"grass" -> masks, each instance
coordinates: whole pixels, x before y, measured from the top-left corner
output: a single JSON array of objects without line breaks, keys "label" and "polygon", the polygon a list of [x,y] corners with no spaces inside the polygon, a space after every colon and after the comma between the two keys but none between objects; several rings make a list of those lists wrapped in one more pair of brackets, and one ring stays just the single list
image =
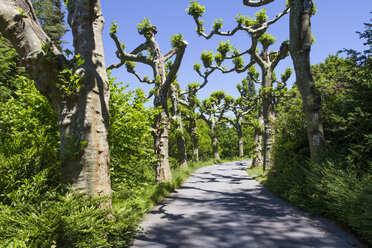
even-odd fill
[{"label": "grass", "polygon": [[257,181],[264,184],[267,178],[263,176],[263,167],[253,168],[251,167],[246,170],[248,175]]}]

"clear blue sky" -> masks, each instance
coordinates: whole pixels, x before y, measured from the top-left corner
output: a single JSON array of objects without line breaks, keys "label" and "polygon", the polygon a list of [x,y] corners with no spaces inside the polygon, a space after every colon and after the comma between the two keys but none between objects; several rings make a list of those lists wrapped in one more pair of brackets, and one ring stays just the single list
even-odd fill
[{"label": "clear blue sky", "polygon": [[[233,37],[217,37],[207,40],[198,36],[195,31],[195,24],[192,18],[185,11],[189,4],[189,0],[144,0],[128,1],[101,0],[102,10],[106,23],[104,33],[104,43],[107,66],[117,61],[115,54],[116,49],[113,42],[109,36],[110,23],[116,20],[119,26],[118,36],[120,40],[126,44],[128,52],[144,42],[144,38],[137,33],[136,25],[145,17],[149,17],[151,21],[158,29],[157,40],[164,54],[170,50],[170,35],[181,33],[189,44],[186,50],[185,55],[178,74],[178,79],[183,89],[189,82],[201,82],[201,78],[192,69],[194,62],[200,62],[200,55],[203,50],[215,51],[219,42],[228,39],[242,51],[250,46],[250,39],[245,32],[239,32]],[[323,62],[326,57],[344,48],[350,48],[358,50],[363,50],[362,42],[355,32],[364,30],[363,23],[371,20],[372,0],[358,0],[354,1],[344,0],[318,0],[314,2],[318,11],[312,19],[312,30],[317,42],[312,46],[311,59],[312,64]],[[260,8],[243,7],[242,0],[215,0],[211,1],[201,0],[200,3],[207,7],[204,15],[206,32],[208,33],[215,18],[223,18],[223,30],[231,30],[235,25],[234,18],[239,14],[252,17]],[[235,86],[247,75],[245,73],[239,74],[235,73],[225,74],[216,71],[210,78],[209,83],[199,94],[200,98],[208,97],[210,93],[216,90],[223,90],[235,97],[238,93]],[[289,38],[288,21],[290,15],[287,15],[269,28],[268,32],[277,37],[277,43],[271,48],[276,51],[282,41]],[[125,67],[113,71],[113,75],[117,77],[117,80],[125,84],[130,82],[130,90],[141,86],[147,93],[150,86],[138,82],[134,75],[127,73]],[[274,18],[277,13],[281,12],[285,4],[286,0],[277,0],[265,7],[270,19]],[[279,64],[276,71],[278,76],[283,72],[286,67],[292,67],[292,60],[288,57]],[[139,72],[143,75],[152,75],[151,69],[146,66],[137,65]],[[292,85],[295,78],[293,74],[289,81]],[[244,62],[249,62],[247,57]]]}]

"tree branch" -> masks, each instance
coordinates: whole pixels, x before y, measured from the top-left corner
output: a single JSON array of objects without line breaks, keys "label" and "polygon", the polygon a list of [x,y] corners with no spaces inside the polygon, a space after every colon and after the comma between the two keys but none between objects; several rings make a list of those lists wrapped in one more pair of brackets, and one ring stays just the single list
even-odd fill
[{"label": "tree branch", "polygon": [[140,45],[130,53],[125,52],[123,48],[120,43],[119,39],[115,33],[110,33],[110,36],[114,41],[117,48],[117,54],[116,52],[117,57],[122,61],[111,65],[106,69],[110,70],[114,68],[118,68],[124,64],[127,61],[139,62],[152,66],[153,64],[152,59],[151,61],[148,57],[141,55],[142,56],[138,55],[137,54],[148,48],[149,46],[148,42],[146,42]]},{"label": "tree branch", "polygon": [[182,59],[186,48],[188,44],[186,41],[181,41],[184,43],[177,49],[176,56],[176,57],[171,67],[164,83],[164,89],[167,90],[168,90],[169,85],[176,79],[177,73],[181,64]]},{"label": "tree branch", "polygon": [[274,1],[275,0],[243,0],[243,5],[245,5],[251,7],[258,7],[269,4],[270,3]]}]

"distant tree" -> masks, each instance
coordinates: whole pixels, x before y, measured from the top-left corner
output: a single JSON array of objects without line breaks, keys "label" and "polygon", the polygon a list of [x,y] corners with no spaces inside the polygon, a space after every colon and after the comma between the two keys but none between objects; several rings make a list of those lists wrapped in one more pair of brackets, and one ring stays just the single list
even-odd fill
[{"label": "distant tree", "polygon": [[249,123],[244,121],[245,117],[253,112],[256,108],[256,103],[258,99],[256,96],[256,94],[253,81],[251,80],[244,79],[241,83],[236,86],[240,94],[240,97],[233,99],[232,103],[230,104],[229,108],[234,114],[235,118],[233,119],[226,116],[224,119],[228,121],[235,129],[237,133],[238,141],[238,145],[239,157],[244,157],[243,131],[243,125],[247,125]]},{"label": "distant tree", "polygon": [[46,97],[57,113],[59,121],[61,164],[63,182],[71,185],[76,189],[82,192],[93,195],[111,195],[110,168],[109,170],[110,156],[108,142],[108,130],[109,122],[108,109],[109,87],[105,64],[102,40],[103,19],[99,1],[88,4],[82,0],[69,0],[67,6],[69,14],[68,18],[74,38],[75,57],[69,61],[54,44],[41,27],[30,0],[0,0],[0,31],[13,45],[19,54],[28,74],[32,76],[39,92]]},{"label": "distant tree", "polygon": [[[176,102],[174,101],[173,105],[177,106],[181,104],[186,107],[182,113],[180,110],[178,119],[182,121],[182,116],[183,114],[183,119],[188,120],[189,124],[187,129],[189,133],[192,143],[193,150],[192,154],[192,161],[199,161],[198,149],[198,145],[199,141],[198,142],[197,120],[200,115],[196,111],[197,108],[200,107],[200,103],[196,96],[198,91],[204,87],[208,82],[208,78],[216,69],[207,69],[202,73],[200,64],[196,63],[193,68],[197,72],[199,76],[203,78],[203,84],[196,83],[192,83],[188,84],[187,89],[184,91],[178,90],[177,97],[171,98],[178,101]],[[181,98],[187,95],[186,100]],[[183,142],[181,145],[185,147]]]},{"label": "distant tree", "polygon": [[186,101],[181,101],[180,103],[185,106],[186,106],[186,110],[183,113],[183,117],[188,123],[187,130],[189,134],[191,140],[192,148],[192,160],[195,161],[199,161],[199,137],[197,125],[197,120],[199,119],[200,113],[196,111],[200,107],[200,102],[198,98],[197,97],[197,90],[201,86],[197,83],[192,83],[188,85],[188,90],[187,88],[188,93],[186,99]]},{"label": "distant tree", "polygon": [[170,109],[172,117],[170,118],[172,119],[175,126],[175,136],[177,144],[177,154],[178,162],[181,168],[185,170],[188,168],[187,156],[186,147],[186,142],[184,134],[184,127],[182,119],[182,113],[181,115],[182,110],[182,106],[178,105],[181,99],[179,98],[183,96],[180,93],[180,88],[179,84],[176,79],[171,85],[170,88],[170,93],[171,107]]},{"label": "distant tree", "polygon": [[[169,132],[170,126],[170,117],[168,105],[168,99],[172,83],[176,80],[177,73],[181,63],[186,47],[188,44],[180,34],[171,36],[171,44],[173,48],[171,51],[164,55],[161,53],[160,48],[155,38],[158,29],[147,19],[144,19],[137,27],[139,33],[145,37],[146,41],[129,53],[125,51],[125,45],[120,42],[117,36],[117,24],[113,24],[110,34],[116,45],[117,49],[117,56],[120,62],[109,66],[108,69],[118,68],[125,64],[128,72],[134,74],[140,82],[155,85],[151,93],[154,95],[154,107],[161,109],[160,113],[156,116],[153,128],[154,146],[154,151],[158,158],[157,167],[157,173],[156,177],[158,182],[164,182],[171,181],[172,177],[169,164],[168,153]],[[142,78],[138,75],[135,69],[135,62],[139,62],[150,66],[153,70],[153,80],[146,76]],[[171,59],[175,54],[176,56],[172,64],[166,66],[166,62]],[[147,56],[141,53],[148,50]],[[165,70],[168,66],[168,71]]]},{"label": "distant tree", "polygon": [[[289,7],[285,7],[283,11],[272,20],[268,21],[268,18],[264,9],[257,13],[255,19],[239,15],[235,19],[237,26],[230,31],[225,32],[220,31],[223,25],[221,20],[216,20],[213,24],[212,31],[206,35],[203,22],[198,19],[203,15],[205,8],[196,1],[191,1],[188,10],[189,15],[193,16],[195,22],[197,26],[197,33],[204,38],[209,39],[215,35],[227,36],[231,36],[235,35],[237,31],[243,31],[247,32],[251,39],[251,46],[247,49],[241,52],[236,48],[230,45],[229,41],[219,43],[217,50],[219,52],[215,55],[211,52],[204,52],[204,58],[203,60],[205,67],[216,68],[224,73],[234,72],[243,72],[249,69],[256,63],[260,66],[262,72],[261,89],[260,94],[262,98],[262,102],[264,125],[264,132],[263,139],[264,147],[263,151],[264,159],[264,170],[268,170],[273,166],[272,149],[275,131],[273,122],[275,118],[273,110],[272,100],[273,74],[274,70],[278,63],[288,55],[288,44],[285,40],[280,47],[280,51],[276,52],[270,51],[268,47],[275,43],[275,38],[270,35],[265,33],[268,27],[277,21],[289,11]],[[231,60],[235,66],[229,70],[220,64],[226,60]],[[246,54],[250,54],[250,61],[245,67],[242,56]],[[262,45],[262,53],[257,48],[258,42]],[[217,65],[212,65],[214,59]]]},{"label": "distant tree", "polygon": [[206,122],[210,130],[209,135],[211,139],[211,143],[213,152],[213,158],[220,161],[220,157],[218,143],[218,139],[216,133],[216,128],[218,123],[222,121],[225,113],[232,101],[232,97],[228,95],[222,91],[216,91],[211,94],[210,97],[202,101],[200,108],[200,118]]},{"label": "distant tree", "polygon": [[45,32],[54,44],[60,49],[61,49],[63,42],[62,38],[68,29],[65,27],[65,23],[64,21],[65,15],[62,8],[61,0],[31,0],[35,11],[35,13],[41,26]]}]

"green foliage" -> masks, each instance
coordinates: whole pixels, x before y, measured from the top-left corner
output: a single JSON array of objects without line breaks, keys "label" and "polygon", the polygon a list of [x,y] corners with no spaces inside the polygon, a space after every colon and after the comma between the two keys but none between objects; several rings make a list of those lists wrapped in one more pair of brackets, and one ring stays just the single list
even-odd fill
[{"label": "green foliage", "polygon": [[370,180],[372,173],[371,153],[372,147],[372,101],[371,69],[368,54],[370,49],[362,53],[354,52],[348,53],[352,56],[346,59],[335,56],[329,56],[324,63],[312,66],[312,72],[317,90],[321,93],[322,105],[322,114],[325,136],[327,140],[327,161],[321,164],[315,164],[306,161],[310,154],[308,147],[306,128],[301,108],[302,102],[298,94],[296,98],[284,103],[280,107],[276,125],[278,129],[275,146],[275,167],[268,175],[266,184],[270,189],[286,199],[314,214],[328,217],[334,219],[348,226],[370,245],[372,244],[371,234],[372,218],[368,215],[371,211],[372,191]]},{"label": "green foliage", "polygon": [[268,17],[266,13],[266,9],[261,9],[260,11],[255,14],[255,25],[260,25],[266,22]]},{"label": "green foliage", "polygon": [[[63,63],[63,68],[59,73],[57,77],[58,77],[59,81],[57,85],[59,88],[63,90],[66,95],[71,95],[75,93],[80,89],[81,85],[80,83],[81,77],[77,72],[78,68],[82,66],[83,65],[85,61],[81,58],[80,54],[76,54],[73,59],[68,62],[70,63],[64,64]],[[69,50],[66,50],[67,54]]]},{"label": "green foliage", "polygon": [[136,63],[132,61],[125,61],[125,66],[128,72],[130,72],[134,71],[135,66],[136,68]]},{"label": "green foliage", "polygon": [[289,79],[293,72],[291,68],[286,68],[285,72],[282,74],[281,73],[281,78],[282,82],[285,82]]},{"label": "green foliage", "polygon": [[171,37],[171,46],[174,48],[179,48],[183,46],[184,46],[183,38],[184,38],[181,34],[180,32],[179,34],[173,35]]},{"label": "green foliage", "polygon": [[261,10],[255,14],[255,19],[253,19],[250,17],[246,17],[240,14],[239,13],[235,19],[239,26],[243,26],[248,27],[260,25],[266,22],[268,17],[266,13],[266,9],[263,9]]},{"label": "green foliage", "polygon": [[236,23],[237,22],[239,26],[243,26],[247,27],[254,26],[256,22],[250,17],[246,17],[240,14],[239,13],[235,19]]},{"label": "green foliage", "polygon": [[185,10],[187,11],[189,15],[194,16],[192,17],[197,18],[202,17],[202,16],[205,11],[205,6],[201,6],[198,1],[191,1],[189,7]]},{"label": "green foliage", "polygon": [[270,34],[266,34],[266,33],[262,35],[258,40],[262,45],[265,49],[266,46],[266,48],[275,43],[276,40],[277,39]]},{"label": "green foliage", "polygon": [[152,34],[156,33],[156,27],[152,25],[149,19],[148,18],[144,18],[137,26],[137,30],[140,35],[145,35],[143,36],[147,39],[150,39],[152,35]]},{"label": "green foliage", "polygon": [[235,68],[237,69],[241,69],[244,68],[244,62],[242,57],[241,56],[233,58],[232,63],[233,63]]},{"label": "green foliage", "polygon": [[200,71],[201,65],[199,63],[195,63],[193,67],[194,70],[196,71]]},{"label": "green foliage", "polygon": [[113,35],[117,34],[118,29],[118,25],[116,19],[115,21],[111,23],[110,32],[110,34],[115,34]]},{"label": "green foliage", "polygon": [[65,18],[65,14],[62,8],[61,0],[32,0],[33,8],[34,6],[36,16],[43,29],[50,38],[55,45],[60,49],[61,49],[63,43],[66,43],[62,39],[63,35],[69,30],[66,27]]},{"label": "green foliage", "polygon": [[156,160],[150,145],[152,141],[151,136],[151,124],[157,111],[153,109],[146,108],[144,104],[148,101],[143,91],[139,88],[134,91],[125,92],[125,87],[121,87],[117,84],[112,83],[111,87],[110,110],[110,125],[109,132],[111,159],[111,170],[113,189],[132,190],[142,186],[142,184],[153,179],[154,175],[152,165]]},{"label": "green foliage", "polygon": [[221,17],[220,19],[216,19],[213,24],[212,27],[215,32],[218,32],[223,26],[222,22],[223,20]]},{"label": "green foliage", "polygon": [[208,52],[204,50],[202,54],[201,55],[201,59],[203,63],[204,67],[208,68],[209,67],[212,65],[213,61],[213,53],[212,51]]},{"label": "green foliage", "polygon": [[217,51],[221,54],[223,58],[227,56],[225,55],[230,52],[231,52],[233,47],[230,45],[230,41],[228,40],[226,41],[224,41],[220,42],[217,48]]},{"label": "green foliage", "polygon": [[54,245],[56,247],[105,247],[109,245],[107,238],[102,234],[107,232],[107,229],[113,221],[105,217],[109,214],[108,209],[98,207],[100,202],[94,199],[90,199],[84,198],[77,194],[69,193],[65,195],[61,195],[54,193],[43,195],[44,199],[37,205],[30,205],[20,200],[14,208],[8,206],[0,205],[0,226],[6,226],[7,228],[1,230],[0,242],[8,247],[51,247]]}]

